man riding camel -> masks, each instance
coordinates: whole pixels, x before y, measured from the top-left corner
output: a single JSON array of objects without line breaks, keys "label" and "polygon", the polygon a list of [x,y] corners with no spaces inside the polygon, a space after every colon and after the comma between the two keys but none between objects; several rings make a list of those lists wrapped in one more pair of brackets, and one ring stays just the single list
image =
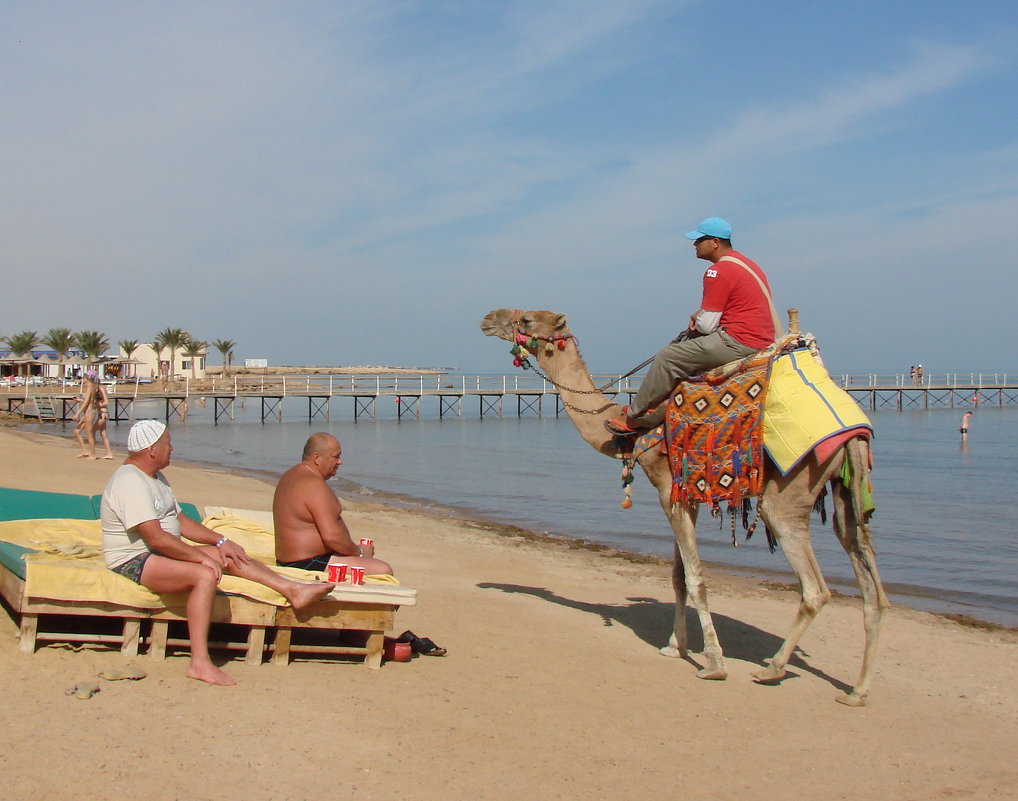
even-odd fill
[{"label": "man riding camel", "polygon": [[700,308],[691,315],[688,329],[657,354],[631,405],[604,424],[610,432],[619,435],[631,435],[660,424],[658,417],[647,418],[657,405],[666,399],[680,381],[726,363],[747,357],[771,344],[779,333],[766,275],[757,263],[732,248],[732,225],[718,217],[711,217],[702,221],[696,229],[686,234],[686,238],[692,240],[697,258],[712,263],[703,276],[703,294]]}]

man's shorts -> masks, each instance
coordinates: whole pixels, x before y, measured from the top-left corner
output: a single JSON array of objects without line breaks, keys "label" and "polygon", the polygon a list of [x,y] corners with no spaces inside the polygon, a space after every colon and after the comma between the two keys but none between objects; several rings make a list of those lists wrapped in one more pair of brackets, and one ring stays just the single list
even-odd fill
[{"label": "man's shorts", "polygon": [[146,552],[137,555],[126,562],[110,569],[115,572],[139,584],[140,584],[144,566],[147,560],[153,554],[150,552]]},{"label": "man's shorts", "polygon": [[322,572],[326,570],[332,556],[331,552],[308,559],[297,560],[292,562],[282,562],[277,559],[277,566],[298,568],[316,572]]}]

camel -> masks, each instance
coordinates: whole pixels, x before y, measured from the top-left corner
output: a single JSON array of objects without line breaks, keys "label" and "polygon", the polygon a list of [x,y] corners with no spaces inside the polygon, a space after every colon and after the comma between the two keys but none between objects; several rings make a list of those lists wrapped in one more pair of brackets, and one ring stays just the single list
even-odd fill
[{"label": "camel", "polygon": [[[800,600],[791,630],[775,654],[754,675],[754,682],[775,685],[786,675],[786,666],[805,630],[831,596],[810,542],[809,517],[818,496],[829,481],[833,505],[833,530],[850,559],[862,598],[865,640],[861,671],[855,687],[835,700],[849,706],[865,706],[869,692],[879,632],[884,613],[889,605],[877,571],[870,530],[860,507],[861,483],[869,479],[869,441],[860,436],[849,440],[822,464],[811,454],[785,476],[766,460],[760,516],[779,543],[800,584]],[[596,388],[562,313],[499,309],[489,312],[479,325],[484,334],[522,345],[559,392],[564,407],[581,437],[600,453],[619,459],[618,441],[605,429],[604,421],[620,413],[620,407]],[[671,477],[667,456],[652,448],[639,454],[636,460],[656,490],[675,537],[672,582],[676,599],[673,631],[667,644],[659,650],[662,655],[692,661],[688,655],[685,609],[688,598],[697,612],[703,636],[703,665],[696,674],[700,679],[723,680],[728,677],[722,649],[709,612],[707,593],[695,533],[698,504],[671,504]],[[846,460],[850,460],[854,479],[850,488],[836,479]]]}]

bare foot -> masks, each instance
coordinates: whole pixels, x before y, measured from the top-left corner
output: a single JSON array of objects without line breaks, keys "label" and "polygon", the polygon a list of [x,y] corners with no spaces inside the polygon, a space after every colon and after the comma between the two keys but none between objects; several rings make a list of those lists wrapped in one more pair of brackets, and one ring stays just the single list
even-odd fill
[{"label": "bare foot", "polygon": [[295,582],[295,586],[286,598],[294,609],[300,609],[310,605],[328,595],[337,585],[333,583],[314,583],[304,584]]},{"label": "bare foot", "polygon": [[85,452],[83,452],[79,454],[78,453],[77,458],[87,458],[88,456],[89,455]]},{"label": "bare foot", "polygon": [[106,455],[101,458],[108,460],[112,460],[114,456],[110,455]]},{"label": "bare foot", "polygon": [[237,683],[234,679],[211,663],[202,663],[196,664],[192,662],[188,669],[187,673],[187,677],[215,685],[226,686],[232,686]]}]

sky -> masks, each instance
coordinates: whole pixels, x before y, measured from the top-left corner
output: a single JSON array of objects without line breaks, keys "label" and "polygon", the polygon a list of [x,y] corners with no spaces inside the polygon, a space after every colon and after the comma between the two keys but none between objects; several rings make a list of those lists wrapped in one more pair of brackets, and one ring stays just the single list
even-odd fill
[{"label": "sky", "polygon": [[683,235],[708,215],[731,221],[734,245],[766,270],[780,311],[795,306],[833,373],[899,372],[921,362],[927,374],[955,371],[1017,373],[1018,303],[1018,4],[1007,2],[805,2],[609,0],[335,0],[328,2],[0,2],[0,235],[3,241],[0,335],[62,327],[148,342],[164,327],[182,328],[201,340],[234,339],[236,360],[265,357],[273,364],[447,366],[470,372],[513,372],[507,343],[482,336],[477,323],[491,308],[549,309],[566,314],[592,372],[621,372],[646,359],[685,326],[699,304],[703,269]]}]

